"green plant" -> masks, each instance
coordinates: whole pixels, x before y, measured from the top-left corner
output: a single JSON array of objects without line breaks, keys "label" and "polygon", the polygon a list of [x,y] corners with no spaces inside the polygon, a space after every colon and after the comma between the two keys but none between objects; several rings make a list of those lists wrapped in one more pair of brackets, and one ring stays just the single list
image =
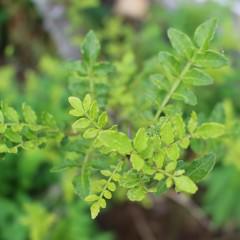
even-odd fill
[{"label": "green plant", "polygon": [[[70,97],[69,101],[72,107],[70,114],[78,118],[73,125],[74,132],[81,132],[90,146],[86,152],[81,168],[79,193],[86,201],[91,203],[91,210],[92,218],[96,218],[101,208],[106,208],[106,200],[112,198],[112,194],[118,185],[126,189],[128,198],[133,201],[141,201],[150,192],[162,192],[174,186],[177,192],[195,193],[197,189],[196,182],[200,181],[213,167],[215,162],[214,155],[209,154],[196,159],[189,163],[179,160],[183,153],[189,146],[192,139],[213,139],[222,136],[225,132],[225,126],[219,123],[211,122],[198,123],[197,114],[193,112],[188,122],[183,117],[182,111],[177,108],[178,104],[172,104],[172,100],[177,100],[190,105],[197,105],[197,99],[192,90],[194,86],[203,86],[212,84],[213,80],[204,69],[221,67],[227,64],[226,58],[220,53],[209,48],[209,44],[213,38],[216,27],[216,19],[211,19],[199,26],[196,30],[194,36],[194,42],[185,34],[175,29],[170,29],[167,34],[176,53],[160,52],[158,58],[161,69],[161,74],[156,74],[151,77],[159,91],[160,99],[159,108],[151,110],[156,113],[149,122],[148,126],[144,126],[137,130],[133,138],[118,130],[116,126],[112,125],[106,113],[99,110],[94,94],[87,94],[82,102],[78,97]],[[90,67],[95,64],[100,49],[94,33],[90,32],[87,36],[82,48],[82,67]],[[96,168],[94,161],[97,157],[101,161],[107,157],[111,163],[107,168]]]},{"label": "green plant", "polygon": [[[195,193],[198,188],[196,183],[203,179],[212,169],[215,163],[215,157],[210,151],[189,162],[180,159],[187,159],[186,151],[195,139],[201,139],[205,141],[209,139],[215,139],[225,134],[225,124],[214,122],[200,122],[196,113],[192,112],[191,116],[186,115],[185,105],[197,105],[197,98],[193,91],[195,87],[211,85],[213,80],[206,70],[213,68],[220,68],[228,63],[227,59],[220,53],[209,48],[216,30],[216,19],[210,19],[199,26],[194,33],[194,42],[182,31],[171,28],[168,32],[168,36],[175,53],[161,52],[154,59],[157,70],[151,76],[149,81],[145,80],[152,90],[152,101],[144,111],[145,115],[135,124],[129,115],[129,124],[117,118],[122,114],[116,112],[114,108],[122,99],[115,99],[111,103],[111,91],[117,85],[112,83],[111,78],[120,73],[116,72],[111,64],[98,60],[100,52],[100,44],[95,35],[92,31],[88,33],[82,44],[81,53],[82,61],[70,64],[71,75],[70,80],[70,89],[74,94],[68,99],[72,108],[70,114],[78,119],[72,125],[73,131],[67,131],[61,145],[61,150],[65,157],[64,162],[52,169],[57,171],[69,168],[76,168],[78,173],[74,180],[75,190],[79,196],[91,204],[91,214],[94,219],[99,213],[101,208],[105,208],[107,200],[112,198],[112,194],[119,186],[125,189],[127,197],[132,201],[141,201],[150,193],[160,194],[173,187],[176,192]],[[11,108],[2,105],[1,123],[2,129],[1,137],[3,153],[16,152],[16,147],[43,145],[51,135],[58,143],[62,138],[61,131],[51,124],[39,124],[36,120],[36,115],[29,107],[23,106],[24,122],[19,122],[18,114]],[[134,81],[131,90],[124,88],[123,92],[129,94],[134,100]],[[142,109],[135,109],[138,104],[131,100],[131,111],[137,113]],[[126,76],[133,74],[131,70]],[[128,135],[124,130],[128,128]],[[6,122],[6,118],[11,123]],[[53,134],[48,130],[53,130]]]}]

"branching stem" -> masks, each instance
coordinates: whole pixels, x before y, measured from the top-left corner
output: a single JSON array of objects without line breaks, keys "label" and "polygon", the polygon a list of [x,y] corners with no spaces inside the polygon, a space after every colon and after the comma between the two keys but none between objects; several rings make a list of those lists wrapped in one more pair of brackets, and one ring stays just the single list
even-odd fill
[{"label": "branching stem", "polygon": [[171,98],[174,93],[180,85],[183,79],[186,74],[190,69],[193,64],[194,61],[196,56],[196,53],[194,53],[192,58],[188,61],[178,77],[172,86],[170,90],[165,97],[161,105],[154,118],[154,122],[157,121],[165,107],[167,105]]}]

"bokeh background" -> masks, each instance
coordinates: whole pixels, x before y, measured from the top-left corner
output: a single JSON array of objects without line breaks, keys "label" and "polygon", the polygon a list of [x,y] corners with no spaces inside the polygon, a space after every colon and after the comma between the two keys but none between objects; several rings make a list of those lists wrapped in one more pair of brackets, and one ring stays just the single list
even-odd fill
[{"label": "bokeh background", "polygon": [[[231,66],[215,74],[215,86],[197,91],[201,98],[197,111],[209,115],[214,119],[221,119],[222,109],[227,112],[228,121],[236,123],[235,133],[218,152],[218,161],[214,170],[206,180],[201,184],[200,191],[192,198],[171,193],[155,198],[152,202],[148,201],[139,204],[127,202],[121,193],[116,193],[108,209],[95,220],[91,220],[87,205],[80,200],[73,190],[72,181],[74,169],[54,174],[50,170],[61,161],[61,155],[53,148],[21,152],[16,155],[8,155],[0,161],[0,240],[111,240],[115,239],[126,240],[194,240],[201,239],[236,240],[240,239],[240,134],[238,121],[240,113],[240,1],[222,0],[217,1],[146,0],[0,0],[0,98],[17,107],[23,102],[31,104],[36,111],[47,111],[52,113],[63,128],[69,120],[67,98],[76,86],[69,85],[69,71],[65,67],[69,61],[81,59],[80,44],[85,35],[90,29],[94,30],[102,44],[102,58],[118,63],[118,68],[126,73],[116,79],[125,84],[146,64],[161,50],[170,48],[165,31],[170,27],[178,28],[191,35],[198,24],[213,16],[219,19],[219,28],[213,45],[221,50],[231,59]],[[123,106],[128,102],[122,102]]]}]

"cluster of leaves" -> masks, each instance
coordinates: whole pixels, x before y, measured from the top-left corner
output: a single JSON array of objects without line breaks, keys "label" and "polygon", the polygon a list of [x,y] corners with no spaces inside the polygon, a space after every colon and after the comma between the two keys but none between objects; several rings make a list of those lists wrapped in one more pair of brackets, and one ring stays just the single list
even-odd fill
[{"label": "cluster of leaves", "polygon": [[114,71],[113,65],[108,62],[104,61],[99,62],[98,59],[100,52],[100,44],[92,30],[86,36],[83,42],[81,49],[81,56],[82,60],[74,63],[70,64],[69,68],[70,72],[69,81],[69,88],[71,92],[75,95],[82,96],[89,92],[97,98],[100,103],[104,102],[105,97],[108,93],[107,76]]},{"label": "cluster of leaves", "polygon": [[[194,86],[202,86],[211,84],[213,80],[206,72],[205,68],[218,68],[227,64],[226,58],[216,51],[209,49],[209,45],[215,33],[216,25],[216,19],[210,19],[199,26],[196,30],[194,36],[195,45],[187,35],[175,29],[169,29],[168,34],[171,43],[176,52],[172,54],[165,52],[159,52],[159,63],[161,67],[161,74],[152,76],[159,90],[159,94],[163,96],[161,103],[150,124],[137,130],[134,139],[119,130],[114,125],[106,129],[108,119],[106,111],[99,115],[98,107],[93,95],[86,95],[83,101],[75,97],[70,97],[69,102],[73,108],[69,113],[79,118],[73,125],[73,129],[80,131],[85,139],[91,139],[90,147],[83,164],[82,168],[89,173],[87,177],[90,182],[85,200],[91,203],[91,210],[92,218],[96,218],[101,208],[106,208],[106,200],[112,198],[112,193],[118,185],[126,189],[128,198],[133,201],[142,201],[148,193],[155,192],[161,193],[174,186],[176,191],[194,194],[197,190],[196,183],[206,176],[213,168],[215,161],[214,155],[210,154],[203,156],[189,163],[181,160],[185,149],[189,147],[192,139],[200,139],[204,140],[217,138],[225,134],[225,125],[215,122],[209,122],[199,123],[197,115],[194,111],[187,123],[181,112],[175,111],[174,104],[169,104],[171,100],[179,100],[187,104],[194,105],[198,102],[192,90]],[[95,152],[99,153],[97,157],[105,159],[104,155],[112,158],[115,164],[109,165],[107,169],[98,169],[100,175],[97,180],[93,180],[99,175],[94,168],[90,161]],[[84,55],[89,56],[96,56],[98,49],[96,42],[92,40],[92,46],[85,50]]]},{"label": "cluster of leaves", "polygon": [[22,148],[27,150],[32,149],[45,144],[50,140],[53,139],[57,141],[61,140],[62,134],[57,127],[56,123],[52,116],[47,113],[43,113],[41,117],[37,117],[36,113],[32,109],[31,107],[25,104],[22,105],[22,119],[19,115],[15,109],[11,107],[4,103],[1,103],[0,116],[0,154],[11,153],[17,153],[19,148]]}]

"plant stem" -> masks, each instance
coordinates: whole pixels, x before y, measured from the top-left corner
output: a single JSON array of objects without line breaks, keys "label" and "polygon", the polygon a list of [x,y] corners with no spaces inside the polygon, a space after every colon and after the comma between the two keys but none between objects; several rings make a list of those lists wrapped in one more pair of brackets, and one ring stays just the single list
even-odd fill
[{"label": "plant stem", "polygon": [[194,53],[192,58],[188,61],[178,77],[172,86],[170,90],[165,97],[161,105],[154,118],[154,123],[159,118],[161,114],[164,109],[164,108],[168,103],[170,100],[172,96],[179,86],[185,75],[189,70],[191,67],[195,59],[196,55],[196,53]]},{"label": "plant stem", "polygon": [[100,200],[103,196],[105,190],[107,189],[108,185],[111,181],[115,173],[118,171],[122,164],[122,162],[119,162],[112,173],[112,174],[108,179],[105,185],[104,186],[104,187],[99,197]]},{"label": "plant stem", "polygon": [[87,164],[89,160],[89,157],[94,147],[94,146],[93,142],[88,149],[84,158],[80,173],[81,175],[80,174],[81,178],[81,182],[84,182],[84,178],[85,174],[84,174],[86,170]]}]

